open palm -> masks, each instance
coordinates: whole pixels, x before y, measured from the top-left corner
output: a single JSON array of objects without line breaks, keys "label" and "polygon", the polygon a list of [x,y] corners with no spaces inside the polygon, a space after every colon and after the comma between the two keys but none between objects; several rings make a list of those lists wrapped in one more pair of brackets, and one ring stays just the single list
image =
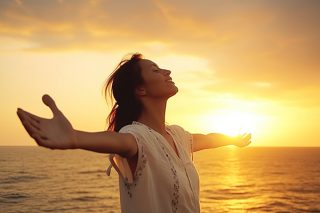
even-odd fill
[{"label": "open palm", "polygon": [[74,130],[71,124],[68,120],[63,114],[57,107],[53,99],[48,95],[44,95],[42,98],[43,102],[50,108],[53,114],[53,118],[49,119],[40,117],[18,108],[17,112],[18,116],[24,127],[30,136],[36,141],[38,145],[53,149],[66,149],[75,147],[76,138]]},{"label": "open palm", "polygon": [[233,145],[240,147],[244,147],[249,145],[251,142],[251,134],[249,133],[243,133],[245,134],[240,134],[234,137]]}]

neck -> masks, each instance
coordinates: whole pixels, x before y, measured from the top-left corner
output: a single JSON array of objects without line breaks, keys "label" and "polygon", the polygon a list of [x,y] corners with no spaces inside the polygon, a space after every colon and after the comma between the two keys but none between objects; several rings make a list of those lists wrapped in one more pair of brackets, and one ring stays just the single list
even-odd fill
[{"label": "neck", "polygon": [[142,102],[144,107],[140,117],[139,116],[138,122],[142,123],[148,126],[154,130],[161,134],[166,134],[165,123],[165,118],[166,106],[167,100],[146,100]]}]

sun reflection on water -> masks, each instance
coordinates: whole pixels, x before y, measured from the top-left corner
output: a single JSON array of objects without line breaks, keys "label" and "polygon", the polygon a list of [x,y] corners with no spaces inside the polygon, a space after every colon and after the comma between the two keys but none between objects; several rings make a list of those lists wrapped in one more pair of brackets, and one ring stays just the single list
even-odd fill
[{"label": "sun reflection on water", "polygon": [[203,212],[239,212],[243,212],[262,203],[264,198],[257,193],[257,188],[255,182],[255,180],[251,179],[245,167],[239,158],[239,148],[234,148],[232,149],[225,147],[224,152],[224,161],[216,164],[214,168],[207,168],[211,173],[207,171],[205,172],[207,179],[201,179],[202,194],[205,195],[206,199],[201,200]]}]

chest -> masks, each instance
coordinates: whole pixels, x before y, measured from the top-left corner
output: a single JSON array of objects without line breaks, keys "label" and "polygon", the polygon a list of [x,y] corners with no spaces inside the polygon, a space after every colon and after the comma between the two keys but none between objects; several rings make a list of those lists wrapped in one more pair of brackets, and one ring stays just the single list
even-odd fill
[{"label": "chest", "polygon": [[165,142],[169,144],[170,148],[174,151],[178,158],[180,158],[179,152],[174,140],[172,136],[168,133],[163,137],[165,138]]}]

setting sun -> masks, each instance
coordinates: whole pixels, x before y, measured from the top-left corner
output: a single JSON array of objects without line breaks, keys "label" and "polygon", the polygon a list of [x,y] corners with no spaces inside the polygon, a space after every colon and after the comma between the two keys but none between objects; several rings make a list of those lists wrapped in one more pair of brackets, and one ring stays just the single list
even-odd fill
[{"label": "setting sun", "polygon": [[258,122],[259,116],[251,112],[240,111],[229,109],[221,109],[223,110],[218,110],[214,112],[215,113],[209,116],[208,116],[205,122],[207,126],[216,132],[218,132],[233,136],[238,135],[236,134],[249,133],[254,134],[255,130],[254,132],[256,126]]}]

